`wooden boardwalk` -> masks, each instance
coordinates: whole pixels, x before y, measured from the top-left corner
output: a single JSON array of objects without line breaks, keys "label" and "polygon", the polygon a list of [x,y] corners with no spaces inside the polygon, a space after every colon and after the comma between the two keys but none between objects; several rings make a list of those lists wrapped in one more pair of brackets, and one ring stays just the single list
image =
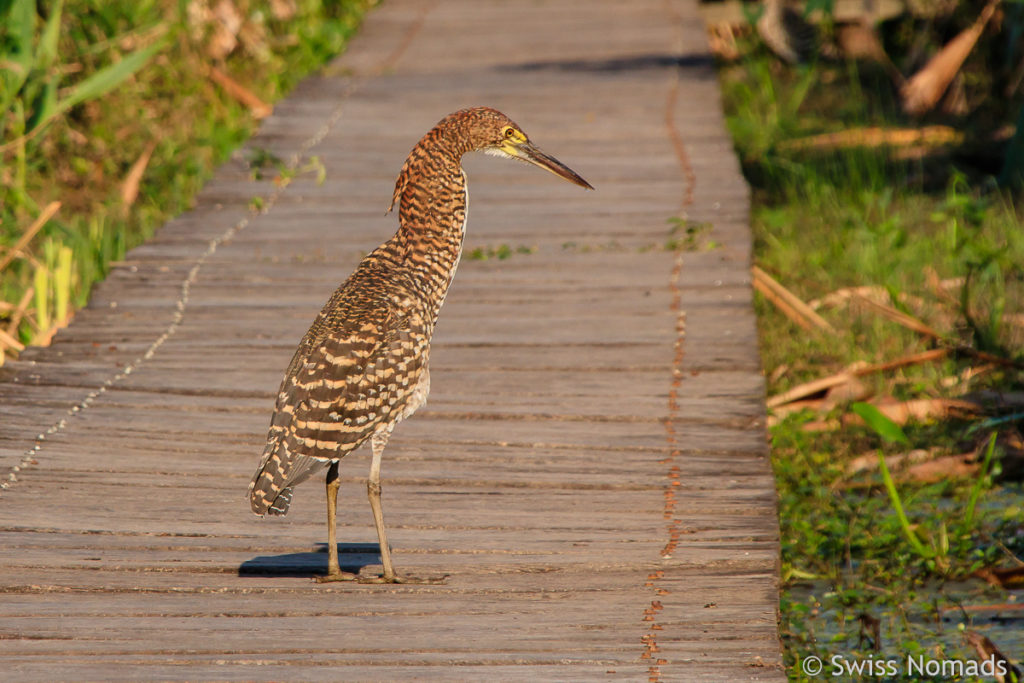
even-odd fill
[{"label": "wooden boardwalk", "polygon": [[[493,0],[389,1],[371,13],[347,54],[278,105],[257,136],[206,186],[194,210],[172,221],[118,267],[50,348],[32,350],[0,370],[0,663],[3,681],[321,681],[426,678],[446,680],[782,680],[776,622],[778,539],[749,276],[748,194],[722,122],[717,83],[694,1],[544,0],[526,3]],[[471,198],[466,252],[435,333],[430,403],[396,430],[384,459],[384,502],[398,569],[421,575],[451,574],[443,586],[318,585],[309,578],[326,568],[323,485],[312,481],[299,487],[290,515],[280,520],[252,517],[243,494],[260,456],[277,385],[295,345],[319,307],[362,256],[393,233],[397,220],[383,215],[400,165],[419,136],[448,112],[478,103],[498,107],[519,122],[538,144],[579,171],[598,188],[588,193],[529,167],[482,157],[466,158]],[[343,461],[338,533],[344,566],[380,570],[364,483],[369,457],[361,450]],[[245,162],[254,149],[272,152],[300,171],[287,186],[253,178]],[[695,250],[666,249],[673,218],[692,221]],[[308,168],[315,156],[327,170],[322,185]]]}]

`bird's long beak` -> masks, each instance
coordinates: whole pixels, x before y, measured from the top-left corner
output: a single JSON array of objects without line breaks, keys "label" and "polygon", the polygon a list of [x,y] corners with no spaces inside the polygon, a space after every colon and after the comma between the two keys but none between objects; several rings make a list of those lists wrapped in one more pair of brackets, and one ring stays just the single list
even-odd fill
[{"label": "bird's long beak", "polygon": [[499,148],[509,155],[540,167],[568,181],[587,189],[594,189],[587,181],[574,171],[553,157],[543,152],[528,141],[518,143],[508,143]]}]

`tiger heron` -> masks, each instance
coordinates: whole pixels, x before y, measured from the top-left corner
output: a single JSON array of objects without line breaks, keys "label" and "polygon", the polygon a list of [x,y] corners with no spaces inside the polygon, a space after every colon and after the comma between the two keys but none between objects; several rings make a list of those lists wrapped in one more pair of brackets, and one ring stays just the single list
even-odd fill
[{"label": "tiger heron", "polygon": [[[300,342],[280,386],[264,452],[248,490],[252,511],[259,515],[286,515],[296,486],[327,466],[328,573],[317,580],[357,580],[376,583],[421,582],[395,573],[382,515],[380,473],[382,454],[394,426],[425,403],[430,386],[428,362],[431,339],[439,312],[460,259],[466,222],[467,186],[461,162],[464,153],[479,151],[534,164],[584,188],[593,189],[580,175],[534,146],[520,127],[498,110],[482,107],[460,110],[444,118],[415,145],[399,173],[389,211],[398,203],[399,227],[395,235],[364,258],[347,280],[335,291]],[[383,574],[369,579],[340,570],[336,540],[336,512],[339,460],[369,439],[373,453],[366,487],[378,537]]]}]

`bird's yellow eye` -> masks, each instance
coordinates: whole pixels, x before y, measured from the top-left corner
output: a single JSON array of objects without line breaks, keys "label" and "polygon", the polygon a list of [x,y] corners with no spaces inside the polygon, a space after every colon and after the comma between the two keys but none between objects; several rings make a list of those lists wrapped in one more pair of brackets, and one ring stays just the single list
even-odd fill
[{"label": "bird's yellow eye", "polygon": [[506,138],[511,139],[515,139],[517,132],[513,127],[506,127],[504,130],[504,134]]}]

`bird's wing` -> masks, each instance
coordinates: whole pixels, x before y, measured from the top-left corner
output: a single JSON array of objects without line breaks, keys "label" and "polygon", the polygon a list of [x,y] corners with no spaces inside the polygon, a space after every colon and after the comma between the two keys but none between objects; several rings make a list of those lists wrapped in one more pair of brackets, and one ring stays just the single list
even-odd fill
[{"label": "bird's wing", "polygon": [[280,403],[283,411],[294,408],[287,439],[290,450],[323,459],[336,459],[358,446],[382,425],[394,421],[415,388],[425,360],[426,337],[420,316],[394,314],[379,322],[363,322],[357,329],[328,335],[317,344],[290,380],[285,401]]},{"label": "bird's wing", "polygon": [[330,462],[355,449],[380,427],[397,420],[413,393],[426,366],[426,350],[429,337],[424,316],[386,295],[347,303],[341,289],[315,320],[292,360],[280,389],[264,455],[249,490],[253,510],[259,514],[285,514],[293,487]]}]

